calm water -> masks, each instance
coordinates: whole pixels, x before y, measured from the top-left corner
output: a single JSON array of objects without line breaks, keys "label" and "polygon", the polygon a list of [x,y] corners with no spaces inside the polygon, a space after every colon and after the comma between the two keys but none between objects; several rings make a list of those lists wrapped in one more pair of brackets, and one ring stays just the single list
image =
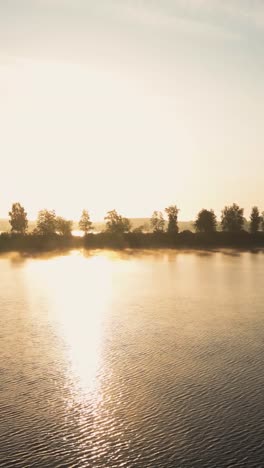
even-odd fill
[{"label": "calm water", "polygon": [[0,467],[111,467],[160,468],[264,467],[264,254],[182,253],[158,252],[123,254],[103,252],[85,256],[77,252],[62,256],[23,259],[15,255],[0,258],[0,278],[1,400]]}]

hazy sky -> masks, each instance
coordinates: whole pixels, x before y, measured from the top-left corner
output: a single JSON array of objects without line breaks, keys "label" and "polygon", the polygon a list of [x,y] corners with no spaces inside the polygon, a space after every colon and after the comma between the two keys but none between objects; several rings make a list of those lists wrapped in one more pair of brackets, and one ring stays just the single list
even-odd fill
[{"label": "hazy sky", "polygon": [[169,204],[177,204],[181,210],[180,219],[192,219],[200,208],[214,208],[218,215],[224,205],[237,202],[249,210],[254,203],[264,210],[264,183],[263,174],[264,150],[264,0],[0,0],[0,217],[5,217],[13,201],[21,201],[32,219],[40,208],[55,208],[60,215],[77,218],[84,207],[89,209],[94,218],[101,219],[107,210],[115,208],[127,216],[149,216],[154,209],[162,209]]}]

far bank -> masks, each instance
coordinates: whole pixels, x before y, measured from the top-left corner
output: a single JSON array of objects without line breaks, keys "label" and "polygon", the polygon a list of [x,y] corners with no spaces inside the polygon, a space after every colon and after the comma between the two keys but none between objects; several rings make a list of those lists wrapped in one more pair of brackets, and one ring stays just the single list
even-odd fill
[{"label": "far bank", "polygon": [[89,234],[83,237],[77,236],[62,236],[58,235],[44,236],[33,234],[21,235],[4,233],[0,235],[0,252],[8,252],[12,251],[25,252],[33,251],[36,252],[42,252],[54,250],[68,250],[81,248],[90,249],[167,249],[212,249],[227,248],[248,250],[264,248],[264,232],[258,232],[254,234],[243,231],[238,233],[216,232],[210,234],[202,233],[194,233],[190,231],[184,231],[177,234],[159,233],[130,233],[119,235],[104,232],[97,234]]}]

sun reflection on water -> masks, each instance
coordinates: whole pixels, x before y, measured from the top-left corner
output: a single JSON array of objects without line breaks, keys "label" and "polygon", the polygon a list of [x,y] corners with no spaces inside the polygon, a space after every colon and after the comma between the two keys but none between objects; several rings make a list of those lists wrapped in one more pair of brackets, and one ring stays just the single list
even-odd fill
[{"label": "sun reflection on water", "polygon": [[112,269],[111,260],[105,255],[96,255],[86,258],[76,251],[69,256],[52,257],[49,261],[35,260],[28,263],[28,269],[30,287],[34,287],[36,302],[32,307],[36,307],[40,296],[44,295],[48,305],[48,318],[58,338],[62,341],[65,358],[67,362],[67,378],[71,387],[71,392],[74,399],[82,399],[84,395],[96,395],[99,399],[99,383],[100,365],[102,357],[103,341],[103,323],[105,314],[111,302],[112,286]]}]

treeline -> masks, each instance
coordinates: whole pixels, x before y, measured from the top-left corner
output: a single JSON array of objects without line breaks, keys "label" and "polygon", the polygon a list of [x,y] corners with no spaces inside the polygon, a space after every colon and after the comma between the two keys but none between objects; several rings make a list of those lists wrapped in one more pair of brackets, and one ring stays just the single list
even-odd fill
[{"label": "treeline", "polygon": [[[35,228],[32,234],[47,236],[56,234],[62,236],[71,236],[73,228],[73,221],[64,218],[56,215],[55,211],[46,209],[39,211]],[[154,211],[150,220],[151,229],[153,233],[163,233],[176,234],[179,232],[178,223],[178,218],[179,210],[175,204],[164,209],[167,220],[166,221],[162,212],[158,211]],[[225,207],[222,211],[220,225],[222,231],[235,233],[240,232],[244,229],[246,220],[244,217],[244,209],[235,204]],[[105,217],[105,232],[116,234],[122,234],[131,232],[136,233],[143,233],[148,230],[147,226],[143,225],[133,229],[130,220],[118,214],[116,210],[110,210]],[[14,203],[9,214],[9,221],[12,233],[25,235],[28,231],[28,221],[27,214],[24,207],[19,203]],[[196,232],[205,233],[212,233],[217,231],[218,222],[215,214],[213,210],[202,209],[198,214],[194,224],[194,228]],[[254,206],[252,209],[249,222],[249,229],[251,233],[255,233],[261,230],[264,231],[264,211],[261,216],[258,207]],[[86,235],[93,232],[94,227],[88,211],[84,209],[79,220],[79,229]]]},{"label": "treeline", "polygon": [[143,225],[133,229],[130,220],[122,216],[115,209],[106,213],[104,232],[94,233],[94,228],[88,210],[83,209],[79,222],[79,228],[84,234],[83,238],[72,236],[73,221],[57,216],[54,210],[41,210],[38,214],[35,230],[28,232],[28,220],[26,211],[20,203],[14,203],[9,214],[9,221],[11,228],[11,233],[2,233],[0,237],[0,250],[23,249],[32,249],[43,250],[57,248],[77,248],[81,247],[94,248],[132,248],[167,247],[175,248],[185,247],[189,248],[224,247],[264,247],[264,213],[261,214],[256,206],[252,208],[249,223],[249,233],[245,229],[246,221],[244,217],[244,210],[236,204],[224,207],[221,214],[220,224],[213,210],[203,209],[198,213],[194,223],[195,234],[187,229],[179,233],[178,222],[179,209],[174,205],[165,208],[164,212],[154,211],[150,220],[151,232],[147,232],[149,227]]}]

